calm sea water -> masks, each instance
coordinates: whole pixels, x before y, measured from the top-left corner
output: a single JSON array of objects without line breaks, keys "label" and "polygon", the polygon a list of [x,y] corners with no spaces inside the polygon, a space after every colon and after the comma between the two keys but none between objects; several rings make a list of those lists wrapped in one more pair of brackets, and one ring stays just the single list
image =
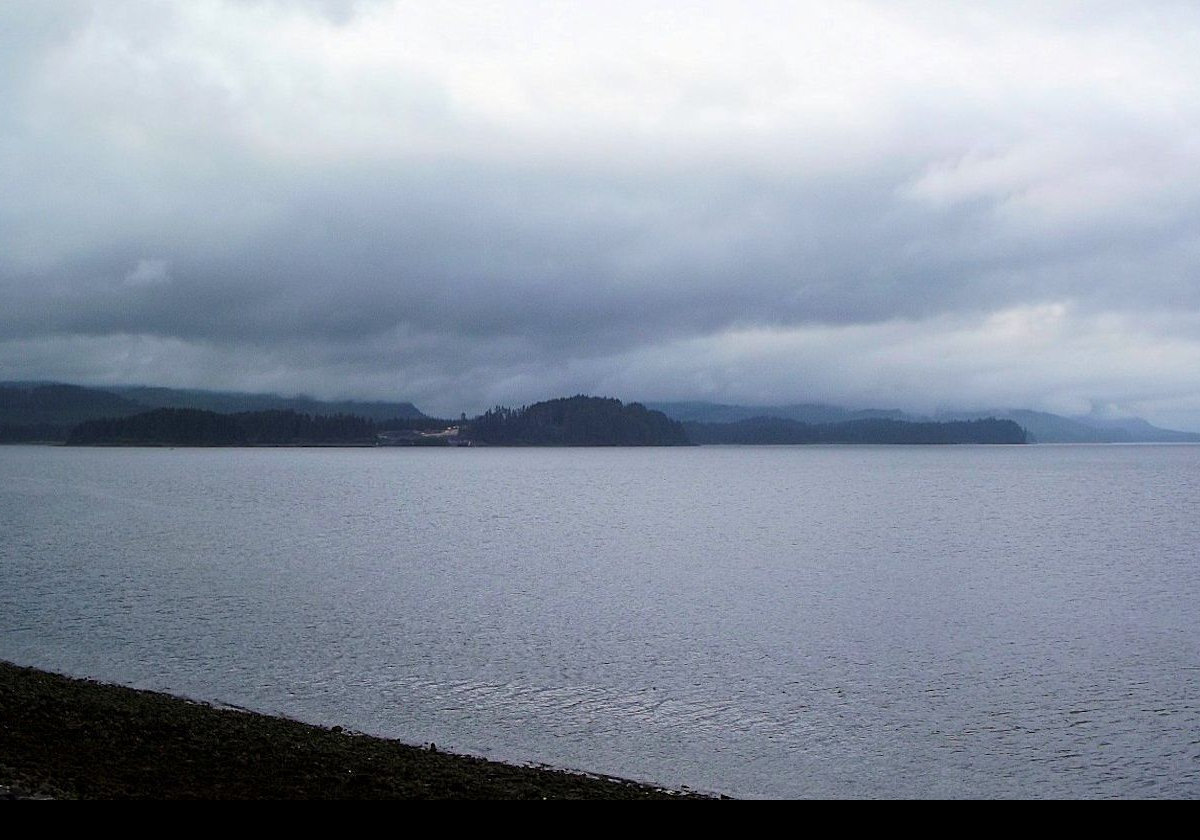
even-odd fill
[{"label": "calm sea water", "polygon": [[1037,446],[1033,447],[800,447],[577,450],[193,450],[0,447],[0,658],[508,760],[541,762],[744,796],[927,797],[1196,797],[1200,788],[1200,446]]}]

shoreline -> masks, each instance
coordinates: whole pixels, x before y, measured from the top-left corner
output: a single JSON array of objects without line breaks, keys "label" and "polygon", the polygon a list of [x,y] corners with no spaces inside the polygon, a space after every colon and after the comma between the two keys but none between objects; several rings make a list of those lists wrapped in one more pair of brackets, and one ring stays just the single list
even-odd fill
[{"label": "shoreline", "polygon": [[677,791],[617,778],[535,766],[518,766],[357,733],[100,682],[74,678],[0,661],[0,798],[93,799],[715,799],[689,790]]}]

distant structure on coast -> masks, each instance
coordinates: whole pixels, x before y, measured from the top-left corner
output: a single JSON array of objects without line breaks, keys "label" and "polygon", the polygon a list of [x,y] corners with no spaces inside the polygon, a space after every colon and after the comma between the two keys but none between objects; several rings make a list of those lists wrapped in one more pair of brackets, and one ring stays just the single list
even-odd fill
[{"label": "distant structure on coast", "polygon": [[378,433],[376,439],[378,446],[473,446],[472,440],[462,434],[462,427],[454,425],[436,430],[409,429],[385,430]]}]

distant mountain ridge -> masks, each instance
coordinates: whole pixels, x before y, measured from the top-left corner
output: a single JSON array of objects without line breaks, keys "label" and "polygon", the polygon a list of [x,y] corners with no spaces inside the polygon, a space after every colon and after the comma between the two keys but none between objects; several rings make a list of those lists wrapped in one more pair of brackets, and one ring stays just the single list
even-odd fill
[{"label": "distant mountain ridge", "polygon": [[[187,409],[230,414],[266,411],[288,411],[319,417],[351,415],[378,422],[394,420],[431,420],[410,402],[326,401],[304,396],[285,397],[272,394],[227,392],[145,386],[83,386],[54,382],[12,381],[0,383],[0,441],[62,441],[72,427],[90,420],[126,418],[157,409]],[[755,420],[754,437],[766,434],[763,419],[818,426],[875,421],[893,421],[918,424],[959,422],[991,419],[1012,421],[1025,430],[1030,443],[1085,443],[1200,442],[1200,433],[1162,429],[1138,417],[1114,418],[1093,415],[1069,417],[1024,409],[942,411],[932,416],[913,414],[896,409],[853,409],[822,403],[805,403],[759,406],[690,401],[641,403],[645,408],[684,424],[745,424]],[[780,429],[771,433],[794,437],[797,431]],[[751,434],[749,426],[737,434]]]},{"label": "distant mountain ridge", "polygon": [[1104,419],[1088,416],[1069,418],[1045,412],[1026,410],[995,410],[986,412],[938,413],[938,419],[974,419],[986,416],[1013,420],[1025,428],[1035,442],[1046,443],[1137,443],[1200,442],[1200,434],[1159,428],[1140,418]]},{"label": "distant mountain ridge", "polygon": [[323,401],[304,396],[286,397],[269,394],[240,393],[138,386],[91,387],[49,382],[1,382],[0,387],[0,440],[63,440],[72,427],[87,421],[126,418],[157,409],[190,409],[228,414],[268,411],[288,411],[319,417],[353,415],[377,422],[395,419],[429,419],[410,402]]},{"label": "distant mountain ridge", "polygon": [[285,397],[272,394],[227,392],[142,386],[122,386],[105,389],[148,408],[187,408],[226,413],[278,410],[293,411],[317,416],[352,415],[378,421],[397,418],[416,419],[427,416],[409,402],[359,401],[326,401],[305,396]]},{"label": "distant mountain ridge", "polygon": [[688,402],[644,402],[648,409],[659,411],[680,422],[715,423],[733,423],[767,417],[815,425],[879,419],[926,421],[930,418],[913,418],[898,410],[853,410],[827,404],[817,403],[794,404],[770,406],[749,406],[692,401]]},{"label": "distant mountain ridge", "polygon": [[710,424],[737,423],[764,418],[772,418],[816,425],[880,419],[897,420],[914,423],[966,421],[990,419],[1011,420],[1027,431],[1030,443],[1093,443],[1200,442],[1200,434],[1159,428],[1140,418],[1108,419],[1089,416],[1070,418],[1054,414],[1023,409],[1004,409],[940,412],[933,416],[918,415],[894,409],[851,409],[820,403],[760,406],[687,401],[683,402],[646,402],[646,406],[681,422]]},{"label": "distant mountain ridge", "polygon": [[690,439],[698,444],[785,445],[818,444],[880,444],[885,445],[912,444],[1024,444],[1028,442],[1026,431],[1011,419],[993,419],[916,422],[880,417],[856,419],[830,423],[806,423],[790,419],[758,417],[729,423],[709,423],[687,422],[683,425]]},{"label": "distant mountain ridge", "polygon": [[146,410],[145,407],[112,392],[72,385],[53,383],[0,383],[0,424],[25,425],[67,426],[88,420],[103,417],[124,417]]}]

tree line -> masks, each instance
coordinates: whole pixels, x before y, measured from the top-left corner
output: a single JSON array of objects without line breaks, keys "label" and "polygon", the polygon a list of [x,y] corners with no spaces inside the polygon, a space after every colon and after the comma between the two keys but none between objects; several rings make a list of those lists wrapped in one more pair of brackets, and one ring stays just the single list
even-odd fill
[{"label": "tree line", "polygon": [[84,421],[72,429],[66,440],[67,445],[160,445],[227,446],[333,444],[340,445],[373,445],[382,430],[421,428],[436,428],[446,422],[432,418],[401,418],[380,422],[349,414],[314,415],[288,410],[273,410],[227,414],[197,409],[161,408],[128,417]]},{"label": "tree line", "polygon": [[[915,422],[878,418],[819,424],[765,417],[729,423],[681,423],[637,403],[579,395],[513,408],[498,406],[473,419],[459,421],[456,441],[497,446],[648,446],[705,444],[1026,444],[1026,430],[1011,420],[990,419],[942,422]],[[413,432],[412,436],[389,436],[412,445],[445,445],[451,441],[446,434],[424,435],[419,433],[446,430],[451,421],[427,417],[403,417],[381,422],[351,414],[316,415],[281,409],[224,414],[201,409],[162,408],[131,415],[84,421],[67,430],[50,424],[0,425],[0,442],[64,441],[71,445],[283,446],[310,445],[372,445],[380,442],[381,432]]]},{"label": "tree line", "polygon": [[657,411],[651,411],[639,403],[623,404],[620,400],[577,395],[572,397],[551,400],[515,409],[498,406],[469,422],[468,432],[472,441],[493,445],[626,446],[688,445],[689,441],[682,424]]}]

